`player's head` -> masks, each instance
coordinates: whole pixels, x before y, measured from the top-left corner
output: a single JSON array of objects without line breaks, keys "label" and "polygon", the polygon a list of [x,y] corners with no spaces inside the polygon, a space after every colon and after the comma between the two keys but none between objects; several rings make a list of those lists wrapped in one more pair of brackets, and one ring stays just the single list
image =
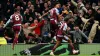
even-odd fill
[{"label": "player's head", "polygon": [[18,13],[18,9],[15,8],[14,11],[14,13]]},{"label": "player's head", "polygon": [[55,8],[60,8],[61,4],[60,6],[60,2],[59,4],[58,2],[54,4]]},{"label": "player's head", "polygon": [[62,6],[64,7],[62,8],[67,9],[68,5],[66,4]]}]

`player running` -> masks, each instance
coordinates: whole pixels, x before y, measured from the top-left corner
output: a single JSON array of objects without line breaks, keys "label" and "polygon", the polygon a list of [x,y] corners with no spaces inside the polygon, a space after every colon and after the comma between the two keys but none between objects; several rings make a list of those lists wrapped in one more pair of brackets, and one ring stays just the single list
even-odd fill
[{"label": "player running", "polygon": [[78,50],[75,50],[71,40],[66,33],[67,27],[67,23],[68,19],[64,19],[64,20],[63,22],[61,17],[60,19],[59,17],[60,23],[58,26],[57,34],[56,37],[57,41],[55,46],[53,48],[50,54],[50,55],[55,56],[54,53],[55,49],[59,46],[62,41],[62,39],[63,39],[69,42],[70,45],[72,49],[73,54],[79,53],[78,52]]},{"label": "player running", "polygon": [[58,8],[60,8],[60,4],[59,3],[55,3],[54,8],[50,9],[47,13],[43,14],[40,18],[44,17],[45,15],[50,14],[50,21],[51,33],[52,37],[56,36],[55,35],[56,29],[58,28],[57,25],[58,19],[60,15]]},{"label": "player running", "polygon": [[14,50],[14,45],[18,43],[18,39],[21,29],[21,24],[23,19],[18,10],[16,8],[14,11],[14,14],[10,16],[10,19],[9,19],[4,27],[6,27],[11,21],[13,24],[13,29],[15,36],[14,34],[15,37],[13,41],[12,49]]}]

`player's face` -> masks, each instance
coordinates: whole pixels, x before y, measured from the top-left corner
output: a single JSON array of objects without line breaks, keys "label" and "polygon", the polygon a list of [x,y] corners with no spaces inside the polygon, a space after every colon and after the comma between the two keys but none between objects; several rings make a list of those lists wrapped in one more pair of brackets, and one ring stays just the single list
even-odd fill
[{"label": "player's face", "polygon": [[60,4],[57,4],[56,7],[59,8],[60,8]]},{"label": "player's face", "polygon": [[17,9],[20,10],[22,8],[19,6],[17,6]]}]

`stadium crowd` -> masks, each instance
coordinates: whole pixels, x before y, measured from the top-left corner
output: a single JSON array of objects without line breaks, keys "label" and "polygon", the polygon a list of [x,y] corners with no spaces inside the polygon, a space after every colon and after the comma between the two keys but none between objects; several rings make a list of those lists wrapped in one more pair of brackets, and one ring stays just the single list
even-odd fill
[{"label": "stadium crowd", "polygon": [[[50,23],[50,18],[51,20],[50,13],[46,14],[49,10],[50,11],[53,7],[54,9],[55,4],[59,4],[59,8],[56,9],[58,10],[57,12],[63,16],[59,16],[67,19],[67,32],[66,32],[70,37],[73,43],[79,42],[77,43],[100,43],[100,22],[99,24],[100,20],[100,1],[98,0],[4,0],[6,1],[1,1],[0,4],[0,37],[5,37],[5,39],[6,39],[8,43],[12,43],[14,39],[14,31],[12,29],[12,25],[14,24],[10,23],[4,28],[5,27],[3,27],[10,18],[10,16],[14,13],[14,9],[16,8],[22,16],[23,17],[22,28],[19,35],[18,42],[21,43],[52,43],[56,41],[56,39],[54,35],[55,35],[55,32],[51,30],[54,29]],[[58,23],[57,23],[58,25],[60,24]],[[64,39],[63,42],[65,42]],[[34,27],[32,28],[29,27]]]}]

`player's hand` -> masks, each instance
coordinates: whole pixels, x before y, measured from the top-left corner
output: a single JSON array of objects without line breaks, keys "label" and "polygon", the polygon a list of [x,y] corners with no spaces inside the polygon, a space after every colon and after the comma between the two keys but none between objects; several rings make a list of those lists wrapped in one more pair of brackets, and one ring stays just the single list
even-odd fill
[{"label": "player's hand", "polygon": [[89,38],[88,43],[92,43],[92,40],[90,39]]}]

